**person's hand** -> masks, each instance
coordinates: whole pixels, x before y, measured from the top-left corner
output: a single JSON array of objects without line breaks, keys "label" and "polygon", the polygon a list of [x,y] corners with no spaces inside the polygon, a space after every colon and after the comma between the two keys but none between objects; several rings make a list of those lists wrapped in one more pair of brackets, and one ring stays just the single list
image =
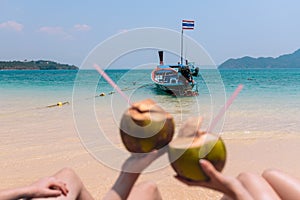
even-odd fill
[{"label": "person's hand", "polygon": [[252,198],[247,191],[243,186],[238,179],[231,177],[225,176],[221,173],[215,169],[215,168],[209,161],[202,159],[199,161],[202,168],[205,173],[209,178],[209,180],[207,181],[191,181],[178,176],[174,177],[184,183],[190,186],[199,186],[208,188],[213,189],[219,191],[223,193],[229,197],[235,199],[252,199]]},{"label": "person's hand", "polygon": [[156,150],[153,151],[148,153],[137,153],[131,154],[131,155],[124,163],[122,167],[122,171],[132,173],[140,173],[155,160],[166,152],[165,147],[164,149]]},{"label": "person's hand", "polygon": [[29,194],[29,198],[43,198],[54,197],[58,197],[62,195],[67,196],[68,192],[68,190],[66,186],[66,184],[59,180],[58,180],[54,177],[46,177],[41,179],[29,186],[28,191],[30,191]]}]

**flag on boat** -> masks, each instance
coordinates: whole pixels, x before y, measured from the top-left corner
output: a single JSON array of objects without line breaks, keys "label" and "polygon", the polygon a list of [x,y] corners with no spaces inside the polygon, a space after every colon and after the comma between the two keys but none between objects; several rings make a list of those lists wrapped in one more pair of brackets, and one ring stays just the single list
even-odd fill
[{"label": "flag on boat", "polygon": [[182,20],[182,29],[185,30],[193,30],[194,28],[194,20]]}]

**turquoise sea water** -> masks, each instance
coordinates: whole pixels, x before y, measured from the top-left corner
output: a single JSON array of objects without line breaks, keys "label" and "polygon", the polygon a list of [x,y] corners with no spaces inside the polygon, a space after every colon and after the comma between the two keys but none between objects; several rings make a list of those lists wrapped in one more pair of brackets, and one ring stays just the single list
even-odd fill
[{"label": "turquoise sea water", "polygon": [[[150,75],[151,70],[109,70],[107,73],[131,99],[133,102],[145,98],[151,98],[158,102],[178,119],[184,119],[189,116],[198,115],[205,116],[207,124],[211,120],[225,102],[225,96],[229,97],[234,90],[239,84],[243,84],[244,88],[226,114],[222,131],[237,134],[260,134],[291,133],[300,134],[300,69],[253,69],[249,70],[212,70],[202,70],[200,76],[194,79],[198,82],[200,97],[184,97],[176,98],[159,91],[156,88],[151,82]],[[102,112],[116,112],[116,115],[120,115],[126,107],[118,107],[123,101],[119,95],[109,93],[115,90],[104,80],[100,79],[97,71],[91,70],[80,71],[0,71],[0,92],[1,96],[0,101],[0,115],[2,118],[9,114],[33,110],[55,104],[60,101],[63,102],[68,101],[71,105],[74,101],[73,97],[74,91],[76,94],[76,101],[91,103],[87,99],[93,99],[96,109],[104,110]],[[105,97],[95,97],[101,93],[105,93]]]}]

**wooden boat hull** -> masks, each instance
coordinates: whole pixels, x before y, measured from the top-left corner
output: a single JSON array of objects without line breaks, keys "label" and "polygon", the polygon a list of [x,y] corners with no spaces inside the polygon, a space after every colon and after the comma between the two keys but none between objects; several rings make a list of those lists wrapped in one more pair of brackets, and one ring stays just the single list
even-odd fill
[{"label": "wooden boat hull", "polygon": [[171,94],[182,96],[185,96],[186,91],[190,91],[194,88],[193,87],[192,85],[179,85],[163,84],[155,83],[156,87],[159,89]]},{"label": "wooden boat hull", "polygon": [[[187,82],[185,78],[184,79],[180,73],[178,76],[177,72],[172,69],[156,69],[152,71],[151,78],[152,80],[155,84],[157,88],[168,93],[178,96],[194,96],[198,95],[198,92],[193,90],[195,86],[195,83]],[[164,74],[162,73],[169,74],[169,76],[165,75],[160,76],[160,74]]]}]

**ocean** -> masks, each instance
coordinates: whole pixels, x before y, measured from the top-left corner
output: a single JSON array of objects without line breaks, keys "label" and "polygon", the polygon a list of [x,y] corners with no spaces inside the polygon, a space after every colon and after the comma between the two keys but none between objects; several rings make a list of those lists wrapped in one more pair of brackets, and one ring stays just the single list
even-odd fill
[{"label": "ocean", "polygon": [[[138,101],[147,98],[153,99],[174,116],[177,127],[188,117],[202,115],[204,119],[203,130],[207,126],[222,107],[228,98],[239,84],[243,84],[244,88],[228,110],[216,129],[227,137],[270,137],[275,134],[299,134],[300,126],[300,69],[230,69],[225,70],[202,70],[199,76],[194,78],[198,82],[199,97],[174,97],[158,90],[151,81],[150,76],[151,70],[107,70],[108,74],[130,98],[132,102]],[[102,121],[101,117],[115,116],[113,127],[118,125],[120,117],[128,105],[102,77],[94,70],[66,71],[53,71],[0,71],[0,118],[2,122],[13,119],[13,116],[30,117],[37,111],[50,114],[55,110],[62,110],[68,107],[73,109],[75,119],[78,111],[87,109],[83,105],[87,105],[97,113],[97,120]],[[54,106],[59,102],[69,102],[61,107]],[[100,96],[101,92],[105,96]]]}]

